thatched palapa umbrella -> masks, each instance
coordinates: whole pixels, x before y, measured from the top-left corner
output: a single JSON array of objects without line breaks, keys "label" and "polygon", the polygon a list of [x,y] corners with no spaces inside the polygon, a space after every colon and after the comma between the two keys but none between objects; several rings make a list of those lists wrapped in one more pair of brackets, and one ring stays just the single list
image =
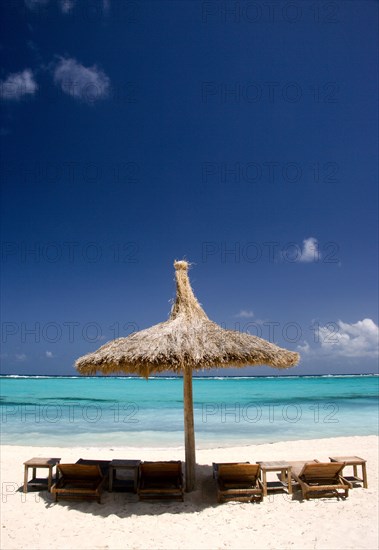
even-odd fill
[{"label": "thatched palapa umbrella", "polygon": [[86,355],[76,360],[76,368],[83,375],[126,373],[135,374],[148,378],[150,374],[171,371],[178,374],[183,373],[184,401],[185,454],[186,491],[192,491],[195,485],[195,449],[192,390],[192,371],[217,367],[265,365],[280,369],[295,366],[299,359],[299,354],[285,350],[258,337],[222,328],[208,318],[193,293],[187,273],[189,265],[186,261],[175,261],[174,265],[176,272],[176,297],[169,319],[152,327],[109,342],[104,345],[95,352]]}]

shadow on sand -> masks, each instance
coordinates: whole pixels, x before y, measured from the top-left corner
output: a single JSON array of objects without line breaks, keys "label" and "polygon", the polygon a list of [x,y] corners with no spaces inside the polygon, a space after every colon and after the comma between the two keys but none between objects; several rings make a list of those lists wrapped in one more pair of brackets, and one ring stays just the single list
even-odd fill
[{"label": "shadow on sand", "polygon": [[[114,515],[120,518],[126,518],[133,515],[137,516],[187,513],[200,512],[209,508],[214,508],[224,505],[217,502],[217,489],[213,474],[212,466],[196,464],[196,490],[184,494],[184,502],[171,500],[139,501],[137,494],[130,492],[113,492],[103,491],[100,504],[95,501],[60,500],[56,503],[54,496],[45,490],[38,493],[38,498],[42,500],[47,509],[56,506],[60,506],[97,516],[106,517]],[[281,493],[265,497],[266,502],[276,498],[283,498],[287,501],[305,502],[300,491],[295,490],[292,495]],[[22,485],[17,491],[23,492]],[[238,506],[238,502],[231,503]]]},{"label": "shadow on sand", "polygon": [[[217,491],[212,469],[211,465],[202,465],[196,464],[196,490],[184,494],[184,502],[171,500],[139,501],[138,496],[131,492],[113,492],[111,493],[106,490],[102,493],[101,504],[94,501],[88,501],[62,500],[55,502],[54,495],[46,491],[42,491],[38,493],[38,497],[44,502],[46,508],[48,509],[54,506],[61,506],[86,513],[90,513],[95,516],[109,517],[107,516],[114,515],[120,518],[124,518],[134,515],[142,516],[147,515],[175,514],[199,512],[208,508],[215,508],[220,505],[217,501]],[[18,490],[22,492],[23,488],[21,486]]]}]

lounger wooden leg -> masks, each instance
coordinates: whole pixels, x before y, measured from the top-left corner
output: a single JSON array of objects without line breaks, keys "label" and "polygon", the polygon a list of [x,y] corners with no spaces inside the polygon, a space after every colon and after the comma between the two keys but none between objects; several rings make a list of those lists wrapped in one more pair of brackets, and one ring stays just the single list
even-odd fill
[{"label": "lounger wooden leg", "polygon": [[288,494],[292,495],[292,486],[291,475],[290,470],[287,470],[287,480]]},{"label": "lounger wooden leg", "polygon": [[23,492],[26,493],[27,491],[28,475],[28,466],[25,466],[24,471],[24,483]]},{"label": "lounger wooden leg", "polygon": [[263,496],[267,496],[267,477],[266,472],[262,467],[263,487]]},{"label": "lounger wooden leg", "polygon": [[367,475],[366,467],[366,463],[363,463],[362,466],[362,472],[363,484],[364,488],[368,488]]},{"label": "lounger wooden leg", "polygon": [[48,478],[48,489],[49,493],[51,491],[52,479],[52,468],[50,465],[49,469]]}]

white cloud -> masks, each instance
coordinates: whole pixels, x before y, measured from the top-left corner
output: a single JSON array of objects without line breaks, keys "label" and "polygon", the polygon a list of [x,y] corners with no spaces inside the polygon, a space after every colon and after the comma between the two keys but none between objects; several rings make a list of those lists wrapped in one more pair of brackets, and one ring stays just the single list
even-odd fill
[{"label": "white cloud", "polygon": [[372,319],[367,318],[352,324],[346,323],[340,320],[337,323],[331,322],[323,326],[319,326],[314,329],[315,342],[320,345],[311,347],[307,341],[304,341],[303,345],[298,345],[297,350],[308,357],[328,359],[336,358],[375,359],[379,357],[379,328]]},{"label": "white cloud", "polygon": [[0,81],[0,98],[7,100],[13,100],[17,101],[28,95],[34,95],[38,89],[38,86],[34,78],[33,72],[29,69],[25,69],[25,70],[17,73],[13,73],[8,76],[6,80]]},{"label": "white cloud", "polygon": [[249,310],[241,310],[240,312],[235,315],[235,317],[242,318],[250,318],[254,317],[254,315],[253,311]]},{"label": "white cloud", "polygon": [[378,357],[379,328],[372,319],[364,319],[353,324],[346,323],[340,320],[335,327],[328,325],[319,327],[318,333],[322,350],[330,351],[339,356],[348,357]]},{"label": "white cloud", "polygon": [[321,254],[319,250],[319,247],[317,239],[313,237],[309,237],[303,241],[303,246],[300,253],[297,258],[297,262],[303,262],[307,263],[320,261],[321,257]]},{"label": "white cloud", "polygon": [[23,354],[16,354],[16,360],[21,362],[26,361],[27,357],[26,354],[22,353]]},{"label": "white cloud", "polygon": [[50,351],[46,351],[45,354],[47,358],[52,358],[54,357],[52,352]]},{"label": "white cloud", "polygon": [[75,4],[75,0],[60,0],[60,6],[62,13],[66,14],[70,12],[73,8]]},{"label": "white cloud", "polygon": [[85,67],[72,58],[61,58],[54,70],[54,81],[57,86],[60,86],[64,93],[81,100],[90,103],[106,98],[109,92],[110,85],[110,81],[107,75],[95,65],[91,67]]}]

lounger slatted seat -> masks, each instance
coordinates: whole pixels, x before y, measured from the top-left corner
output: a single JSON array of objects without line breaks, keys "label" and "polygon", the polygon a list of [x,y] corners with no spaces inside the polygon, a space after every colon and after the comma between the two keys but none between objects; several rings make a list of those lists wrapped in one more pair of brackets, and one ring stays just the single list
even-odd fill
[{"label": "lounger slatted seat", "polygon": [[165,462],[145,462],[141,463],[140,468],[139,480],[137,492],[140,500],[161,499],[177,499],[183,501],[183,476],[182,472],[181,461],[173,461]]},{"label": "lounger slatted seat", "polygon": [[306,499],[330,495],[340,497],[348,497],[348,492],[351,487],[351,485],[341,474],[345,464],[336,462],[326,463],[314,461],[304,464],[300,471],[292,469],[292,478],[300,485],[304,499]]},{"label": "lounger slatted seat", "polygon": [[217,482],[218,496],[218,502],[222,502],[230,500],[235,500],[243,502],[260,502],[263,498],[263,487],[260,478],[260,468],[259,464],[246,464],[236,463],[234,464],[220,464],[218,468]]},{"label": "lounger slatted seat", "polygon": [[100,503],[103,486],[106,479],[102,474],[101,470],[99,465],[69,464],[59,464],[57,468],[58,470],[59,478],[53,486],[51,491],[55,496],[55,500],[62,499],[95,500]]}]

